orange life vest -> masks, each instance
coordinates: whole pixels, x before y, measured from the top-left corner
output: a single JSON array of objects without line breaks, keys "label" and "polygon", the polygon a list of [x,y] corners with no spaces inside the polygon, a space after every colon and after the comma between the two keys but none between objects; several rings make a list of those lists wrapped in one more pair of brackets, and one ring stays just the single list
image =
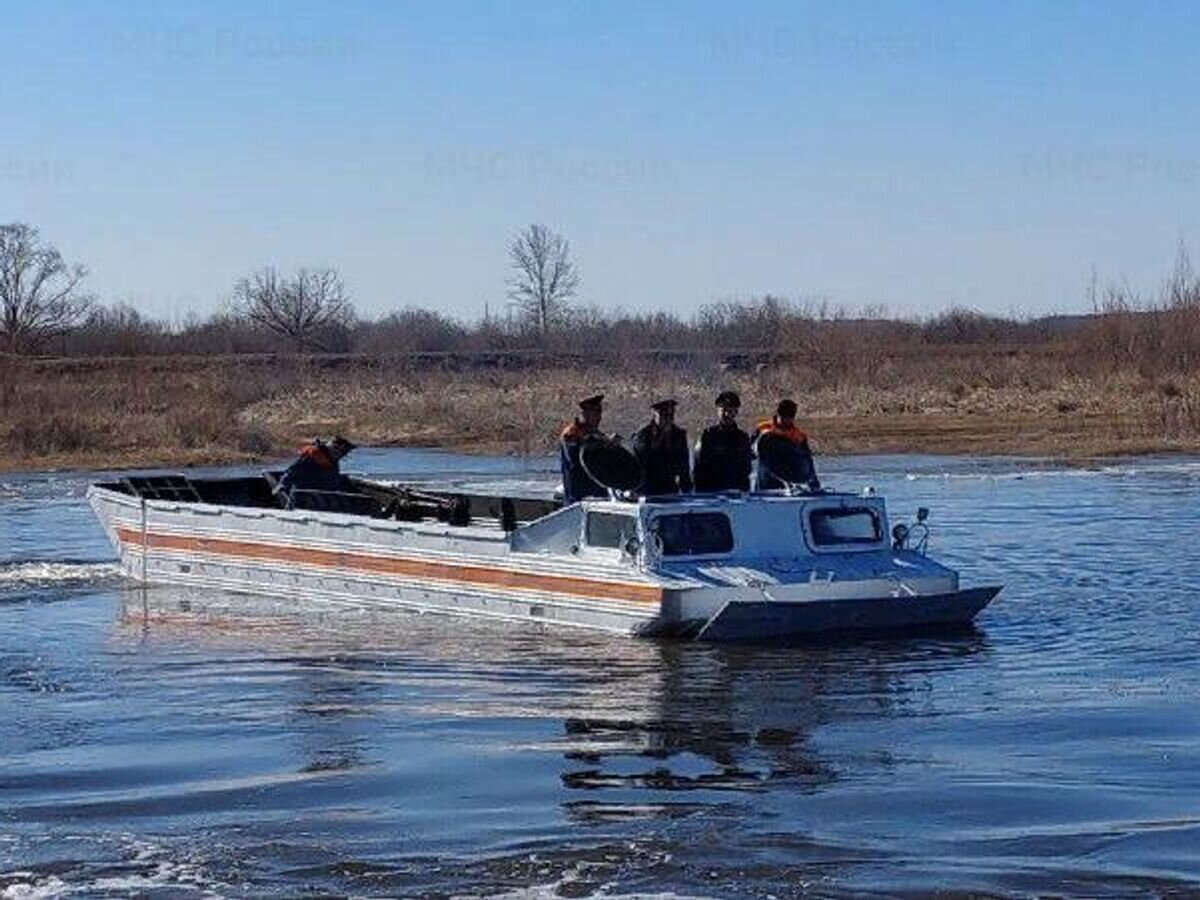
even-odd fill
[{"label": "orange life vest", "polygon": [[595,434],[597,430],[586,425],[578,420],[575,420],[563,428],[560,436],[562,441],[568,443],[580,442],[586,438]]},{"label": "orange life vest", "polygon": [[334,461],[330,456],[326,448],[318,444],[307,444],[300,449],[300,455],[304,458],[310,459],[322,468],[329,469],[334,467]]},{"label": "orange life vest", "polygon": [[773,419],[760,421],[756,427],[756,434],[768,433],[785,438],[794,445],[798,445],[807,441],[807,434],[795,425],[783,426]]}]

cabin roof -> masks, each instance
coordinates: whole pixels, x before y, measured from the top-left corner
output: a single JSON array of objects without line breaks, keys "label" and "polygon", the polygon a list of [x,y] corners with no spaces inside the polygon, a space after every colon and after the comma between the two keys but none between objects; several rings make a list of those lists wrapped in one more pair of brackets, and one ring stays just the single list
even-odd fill
[{"label": "cabin roof", "polygon": [[797,505],[813,501],[876,500],[876,495],[867,496],[846,492],[828,492],[813,494],[788,494],[782,491],[762,492],[729,492],[698,493],[644,497],[629,501],[606,499],[588,499],[581,502],[586,508],[617,512],[635,513],[642,508],[654,509],[699,508],[709,509],[728,503],[743,505],[780,504]]}]

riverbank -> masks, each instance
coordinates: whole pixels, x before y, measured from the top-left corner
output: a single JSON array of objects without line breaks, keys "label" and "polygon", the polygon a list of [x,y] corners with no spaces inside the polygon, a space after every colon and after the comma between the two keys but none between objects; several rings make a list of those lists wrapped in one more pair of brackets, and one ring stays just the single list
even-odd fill
[{"label": "riverbank", "polygon": [[769,414],[779,396],[794,396],[801,408],[800,419],[818,454],[897,452],[1031,455],[1073,460],[1161,452],[1200,452],[1200,377],[1147,378],[1134,372],[1073,373],[1068,360],[992,347],[958,348],[953,357],[932,355],[866,360],[860,379],[828,381],[804,366],[778,364],[737,372],[693,360],[649,366],[617,358],[600,364],[438,365],[395,358],[151,358],[7,361],[0,386],[0,470],[23,470],[204,465],[285,459],[310,436],[340,432],[365,445],[440,447],[466,451],[534,455],[550,451],[578,396],[602,390],[608,397],[604,428],[628,434],[646,421],[651,399],[668,394],[680,400],[680,421],[694,437],[712,418],[715,393],[729,387],[742,393],[744,427]]}]

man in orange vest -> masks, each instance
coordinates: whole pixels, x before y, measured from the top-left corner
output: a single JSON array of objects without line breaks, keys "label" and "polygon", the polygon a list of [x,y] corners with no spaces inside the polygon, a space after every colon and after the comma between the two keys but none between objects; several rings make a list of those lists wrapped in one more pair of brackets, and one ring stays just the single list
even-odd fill
[{"label": "man in orange vest", "polygon": [[765,435],[772,435],[783,439],[792,447],[793,455],[786,468],[799,476],[794,483],[805,485],[810,491],[818,491],[820,488],[806,434],[796,426],[795,420],[798,410],[797,404],[791,398],[779,401],[774,417],[759,423],[756,428],[755,449],[757,459],[754,489],[760,491],[785,488],[786,484],[782,479],[768,469],[758,451],[758,442]]},{"label": "man in orange vest", "polygon": [[562,475],[564,503],[570,504],[587,497],[608,497],[607,489],[595,482],[582,465],[580,453],[584,445],[591,441],[608,441],[607,437],[599,431],[602,414],[603,395],[598,394],[580,400],[578,404],[580,412],[573,421],[562,430],[560,437],[560,466]]},{"label": "man in orange vest", "polygon": [[298,459],[289,466],[280,479],[274,491],[286,498],[291,498],[292,491],[313,492],[339,492],[345,488],[340,469],[340,460],[356,446],[345,437],[337,436],[329,443],[316,439],[302,447]]}]

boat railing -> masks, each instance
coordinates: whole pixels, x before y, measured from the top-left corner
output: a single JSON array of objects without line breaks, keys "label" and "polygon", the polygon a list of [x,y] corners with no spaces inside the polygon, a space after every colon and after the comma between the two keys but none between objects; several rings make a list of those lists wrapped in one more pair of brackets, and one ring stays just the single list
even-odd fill
[{"label": "boat railing", "polygon": [[561,508],[561,503],[549,500],[432,489],[423,485],[386,484],[352,476],[344,477],[338,489],[314,489],[281,484],[281,472],[265,471],[254,477],[206,478],[195,479],[185,475],[129,475],[96,486],[144,500],[243,508],[297,510],[341,513],[369,518],[416,522],[430,520],[457,526],[494,523],[507,533],[522,525],[544,517]]},{"label": "boat railing", "polygon": [[201,498],[194,486],[185,476],[169,475],[165,476],[126,476],[119,479],[126,492],[140,498],[151,500],[171,500],[192,503],[201,503]]}]

